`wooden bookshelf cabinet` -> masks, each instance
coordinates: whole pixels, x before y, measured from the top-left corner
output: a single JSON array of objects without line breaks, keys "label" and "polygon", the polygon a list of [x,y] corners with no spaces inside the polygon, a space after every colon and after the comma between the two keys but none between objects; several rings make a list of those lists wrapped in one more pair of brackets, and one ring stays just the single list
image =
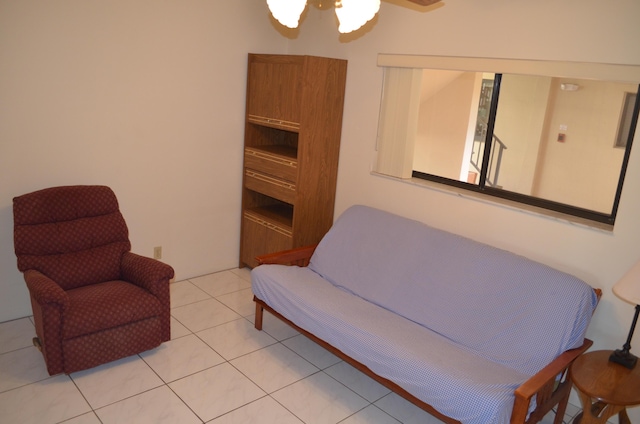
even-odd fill
[{"label": "wooden bookshelf cabinet", "polygon": [[256,267],[255,256],[319,242],[333,222],[333,215],[347,66],[346,60],[306,56],[249,54],[247,88],[240,255],[240,266]]}]

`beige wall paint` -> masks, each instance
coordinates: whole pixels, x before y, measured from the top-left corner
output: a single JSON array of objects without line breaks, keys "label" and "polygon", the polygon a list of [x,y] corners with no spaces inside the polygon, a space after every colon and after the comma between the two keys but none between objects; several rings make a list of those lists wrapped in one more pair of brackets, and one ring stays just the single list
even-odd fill
[{"label": "beige wall paint", "polygon": [[272,26],[266,4],[252,0],[235,0],[231,2],[186,0],[113,0],[104,2],[27,0],[0,0],[0,293],[0,321],[31,315],[27,291],[16,265],[12,236],[12,197],[48,186],[72,184],[106,184],[115,190],[130,231],[134,252],[152,256],[154,246],[163,246],[163,260],[175,267],[178,280],[238,266],[239,220],[246,63],[247,52],[286,52],[287,42]]},{"label": "beige wall paint", "polygon": [[[456,180],[460,178],[462,165],[467,139],[469,123],[476,120],[470,121],[470,112],[474,106],[473,102],[476,82],[476,73],[464,72],[428,97],[422,97],[419,112],[419,120],[414,151],[413,169],[424,172]],[[442,71],[423,71],[423,85],[428,81],[431,75],[436,76],[442,75]]]},{"label": "beige wall paint", "polygon": [[[333,11],[308,10],[299,29],[284,37],[272,25],[262,1],[240,0],[229,2],[170,1],[161,3],[149,0],[97,2],[70,1],[0,0],[0,199],[0,322],[30,314],[28,299],[13,257],[11,197],[51,184],[108,183],[118,192],[136,253],[151,254],[153,245],[163,244],[166,262],[175,266],[180,279],[237,265],[238,226],[246,55],[250,51],[327,55],[349,60],[336,210],[337,214],[356,202],[380,207],[535,259],[576,275],[605,292],[588,333],[598,349],[622,346],[633,314],[633,308],[614,297],[610,287],[640,256],[637,246],[640,235],[640,149],[636,147],[632,155],[615,230],[611,234],[435,190],[430,190],[371,175],[382,83],[382,70],[376,66],[377,53],[423,54],[621,63],[640,65],[640,51],[635,44],[640,37],[640,1],[620,0],[614,5],[596,0],[516,2],[511,0],[444,0],[440,5],[414,10],[384,1],[379,16],[359,33],[339,37]],[[640,421],[639,407],[630,412],[632,421]],[[633,351],[640,355],[637,339]]]},{"label": "beige wall paint", "polygon": [[500,99],[494,132],[507,146],[500,169],[499,182],[503,189],[530,195],[535,175],[539,147],[544,127],[551,77],[535,77],[516,75],[505,75],[502,80],[500,90]]},{"label": "beige wall paint", "polygon": [[[543,136],[539,166],[539,171],[535,194],[540,197],[558,201],[561,199],[575,205],[603,212],[610,213],[618,183],[619,171],[624,155],[624,149],[614,148],[615,138],[624,99],[624,93],[636,91],[638,85],[609,82],[605,84],[587,80],[576,80],[580,87],[576,92],[560,90],[560,85],[564,80],[554,78],[551,88],[552,100],[549,107],[552,112],[548,118],[548,132]],[[557,141],[558,133],[565,133],[565,141],[561,143]],[[563,124],[568,130],[559,130]]]}]

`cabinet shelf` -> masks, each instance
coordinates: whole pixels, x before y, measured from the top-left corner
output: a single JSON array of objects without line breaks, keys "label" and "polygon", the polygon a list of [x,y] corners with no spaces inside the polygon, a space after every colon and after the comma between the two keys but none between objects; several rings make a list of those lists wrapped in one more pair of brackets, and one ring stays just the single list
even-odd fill
[{"label": "cabinet shelf", "polygon": [[[296,157],[298,144],[299,134],[298,132],[248,122],[246,126],[245,135],[245,146],[257,148],[267,151],[274,148],[273,153]],[[284,150],[277,150],[286,147],[291,149],[289,153]]]},{"label": "cabinet shelf", "polygon": [[244,183],[245,188],[279,200],[291,204],[295,203],[296,191],[296,187],[295,183],[254,170],[249,168],[245,168]]},{"label": "cabinet shelf", "polygon": [[297,163],[297,149],[294,147],[283,145],[261,145],[263,146],[247,147],[245,149],[245,153],[250,153],[254,155],[261,156],[270,157],[275,157],[283,161],[292,161]]},{"label": "cabinet shelf", "polygon": [[277,205],[262,206],[245,210],[245,216],[255,220],[264,222],[268,227],[277,227],[282,231],[286,232],[290,237],[292,234],[293,212],[293,207],[290,205],[277,204]]},{"label": "cabinet shelf", "polygon": [[[248,170],[254,171],[272,176],[279,180],[283,180],[283,185],[294,186],[297,180],[298,168],[297,150],[293,147],[281,145],[270,145],[272,146],[248,147],[245,148],[244,162],[245,166],[245,176],[246,178]],[[245,177],[245,186],[247,185],[247,180]]]},{"label": "cabinet shelf", "polygon": [[248,115],[247,118],[248,122],[273,128],[297,132],[301,128],[299,123],[287,121],[279,119],[272,118],[253,115]]}]

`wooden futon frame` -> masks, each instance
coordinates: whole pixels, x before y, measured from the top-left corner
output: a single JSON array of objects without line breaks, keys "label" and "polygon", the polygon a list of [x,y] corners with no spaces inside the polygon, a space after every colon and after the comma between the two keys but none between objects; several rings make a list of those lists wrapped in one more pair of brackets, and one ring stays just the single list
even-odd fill
[{"label": "wooden futon frame", "polygon": [[[515,390],[515,399],[510,424],[532,424],[537,423],[557,405],[556,414],[554,424],[562,424],[569,397],[572,384],[568,376],[568,369],[572,362],[594,343],[590,340],[585,338],[583,345],[578,348],[566,351]],[[284,317],[260,299],[254,296],[256,304],[255,321],[255,328],[262,331],[263,311],[266,310],[343,360],[373,379],[386,387],[447,424],[461,424],[460,422],[444,415],[439,412],[430,405],[417,398],[395,383],[376,374],[363,364],[345,354],[323,340],[303,329]],[[259,264],[275,264],[301,266],[307,266],[316,246],[314,245],[260,256],[256,258]],[[530,403],[535,396],[536,409],[530,414],[528,413]],[[594,289],[599,301],[602,294],[601,289]]]}]

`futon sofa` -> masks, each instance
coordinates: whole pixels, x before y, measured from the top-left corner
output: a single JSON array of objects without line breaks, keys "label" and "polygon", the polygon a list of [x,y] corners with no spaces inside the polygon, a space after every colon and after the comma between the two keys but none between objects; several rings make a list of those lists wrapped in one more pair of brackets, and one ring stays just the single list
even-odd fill
[{"label": "futon sofa", "polygon": [[354,205],[342,214],[318,245],[258,257],[261,264],[252,270],[252,287],[256,304],[255,327],[261,330],[265,309],[330,350],[346,361],[446,423],[492,424],[537,422],[553,408],[557,411],[556,423],[561,423],[572,386],[566,376],[569,365],[592,344],[585,333],[601,293],[577,278],[521,256],[370,207]]}]

